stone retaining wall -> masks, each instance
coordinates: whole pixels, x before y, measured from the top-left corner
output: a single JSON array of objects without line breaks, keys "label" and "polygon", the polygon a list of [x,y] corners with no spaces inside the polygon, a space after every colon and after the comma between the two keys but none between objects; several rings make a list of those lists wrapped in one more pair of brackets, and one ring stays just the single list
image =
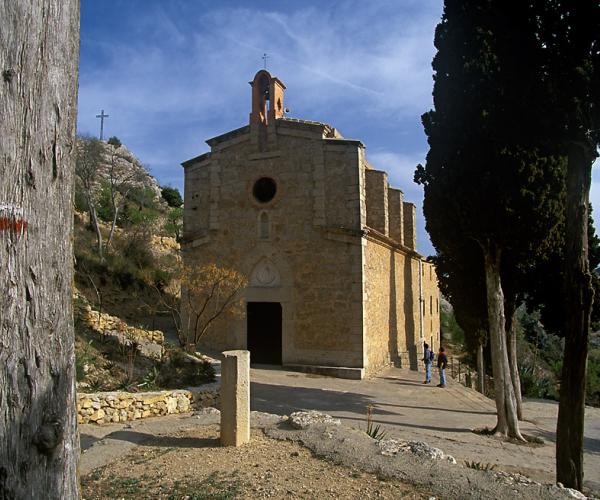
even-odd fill
[{"label": "stone retaining wall", "polygon": [[81,317],[87,326],[101,335],[105,335],[118,336],[124,340],[147,341],[162,344],[164,343],[164,335],[162,331],[158,330],[148,330],[128,325],[128,324],[117,317],[104,313],[100,314],[96,311],[92,309],[90,305],[84,305],[81,312]]},{"label": "stone retaining wall", "polygon": [[122,422],[157,416],[190,412],[194,409],[219,405],[219,388],[213,385],[205,388],[194,390],[175,390],[137,393],[119,392],[103,392],[86,394],[82,393],[77,395],[78,424],[90,423],[102,424],[112,422]]}]

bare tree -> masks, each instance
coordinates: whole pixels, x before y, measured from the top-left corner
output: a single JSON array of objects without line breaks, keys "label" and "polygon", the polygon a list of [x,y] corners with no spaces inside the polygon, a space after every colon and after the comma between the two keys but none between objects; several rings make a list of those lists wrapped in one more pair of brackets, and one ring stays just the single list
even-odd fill
[{"label": "bare tree", "polygon": [[72,292],[73,268],[73,229],[72,188],[75,154],[75,135],[79,38],[79,2],[75,0],[0,0],[0,145],[0,220],[0,443],[0,499],[33,498],[66,499],[79,498],[77,471],[79,448],[76,426]]},{"label": "bare tree", "polygon": [[90,218],[90,224],[93,228],[96,234],[97,242],[97,250],[100,257],[103,258],[103,239],[97,213],[97,187],[99,176],[99,167],[102,162],[103,146],[99,140],[94,138],[80,138],[77,142],[76,176],[82,190],[87,205]]},{"label": "bare tree", "polygon": [[110,159],[108,175],[108,185],[109,189],[112,215],[111,226],[106,245],[108,248],[112,241],[120,212],[124,206],[133,188],[137,186],[142,179],[142,173],[117,147],[114,146],[110,154]]},{"label": "bare tree", "polygon": [[214,264],[209,264],[200,268],[181,265],[180,269],[181,291],[181,298],[167,293],[155,285],[155,289],[159,295],[162,303],[170,313],[182,347],[186,347],[190,350],[194,350],[199,341],[210,329],[218,318],[225,313],[239,314],[241,310],[241,299],[240,292],[247,284],[247,279],[236,270],[218,266]]}]

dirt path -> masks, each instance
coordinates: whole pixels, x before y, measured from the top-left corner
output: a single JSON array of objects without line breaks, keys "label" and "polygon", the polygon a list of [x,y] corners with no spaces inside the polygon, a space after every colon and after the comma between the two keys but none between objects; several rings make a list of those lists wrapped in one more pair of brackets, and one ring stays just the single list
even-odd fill
[{"label": "dirt path", "polygon": [[204,413],[197,416],[175,416],[151,419],[127,427],[116,424],[113,429],[96,428],[96,437],[85,434],[82,441],[86,449],[81,462],[83,497],[87,499],[138,498],[198,499],[211,498],[338,498],[483,499],[510,500],[517,498],[528,500],[572,498],[566,490],[550,485],[538,484],[521,476],[495,471],[483,471],[405,451],[383,453],[385,441],[379,442],[362,431],[343,425],[317,423],[300,430],[293,428],[288,421],[274,415],[252,413],[253,426],[251,442],[239,448],[223,448],[219,443],[218,414]]},{"label": "dirt path", "polygon": [[[364,427],[367,406],[372,405],[374,410],[374,421],[387,431],[388,435],[407,440],[422,440],[452,455],[461,463],[465,461],[494,465],[497,469],[523,474],[537,481],[552,483],[555,479],[555,430],[558,407],[556,402],[545,400],[525,401],[525,421],[521,426],[523,433],[544,439],[545,445],[531,447],[510,443],[472,433],[473,429],[495,426],[495,409],[494,402],[475,391],[449,380],[447,389],[436,388],[434,384],[422,385],[422,373],[392,368],[375,378],[361,381],[338,379],[265,368],[255,369],[251,372],[252,384],[251,391],[252,409],[279,414],[287,414],[302,409],[312,409],[330,414],[355,427]],[[585,485],[600,496],[600,408],[587,407],[586,414],[584,463],[585,471]]]},{"label": "dirt path", "polygon": [[84,477],[83,484],[84,499],[129,498],[241,498],[245,499],[272,498],[326,499],[330,498],[359,499],[367,498],[390,499],[428,499],[429,495],[397,480],[381,480],[374,474],[365,473],[356,468],[345,467],[315,458],[309,450],[294,442],[269,440],[259,429],[253,429],[251,444],[238,448],[221,448],[218,442],[219,429],[217,425],[209,425],[150,439],[119,460]]},{"label": "dirt path", "polygon": [[[545,445],[527,447],[472,433],[472,429],[492,425],[495,421],[493,403],[475,392],[451,383],[446,390],[422,385],[419,373],[392,369],[378,378],[362,381],[342,380],[267,369],[252,369],[252,409],[285,415],[297,410],[313,409],[339,417],[343,425],[333,430],[297,431],[281,428],[272,420],[254,422],[254,427],[265,428],[268,438],[254,430],[252,445],[233,450],[220,448],[216,440],[219,416],[208,412],[198,416],[175,416],[102,426],[80,425],[83,453],[80,469],[86,477],[87,498],[129,498],[126,489],[136,493],[135,498],[158,498],[170,488],[176,498],[206,498],[190,495],[190,488],[213,489],[222,492],[210,498],[256,498],[262,496],[312,498],[360,498],[428,498],[428,494],[442,498],[515,498],[565,498],[564,493],[551,485],[554,481],[554,433],[557,405],[547,401],[530,401],[525,404],[527,421],[523,425],[524,433],[544,438]],[[455,457],[458,465],[413,459],[405,455],[392,459],[382,456],[374,441],[365,434],[365,416],[367,405],[373,405],[375,421],[387,432],[387,438],[426,442]],[[586,414],[585,469],[587,490],[600,498],[600,409],[591,408]],[[466,467],[465,461],[496,469],[491,474]],[[519,476],[506,476],[504,472],[521,474],[541,484],[536,485]],[[363,489],[355,490],[357,473]],[[164,465],[167,476],[155,476]],[[312,454],[326,458],[326,462],[316,460]],[[111,490],[115,495],[101,496]]]}]

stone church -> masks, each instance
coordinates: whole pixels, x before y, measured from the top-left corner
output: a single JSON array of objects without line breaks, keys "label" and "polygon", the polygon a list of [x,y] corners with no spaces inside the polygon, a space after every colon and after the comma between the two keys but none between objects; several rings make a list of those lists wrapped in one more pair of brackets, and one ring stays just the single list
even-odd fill
[{"label": "stone church", "polygon": [[291,369],[349,378],[363,378],[390,364],[419,369],[424,341],[438,348],[440,335],[439,298],[435,268],[416,251],[415,205],[405,201],[401,190],[389,186],[387,173],[376,169],[365,159],[365,147],[359,140],[347,139],[329,124],[285,117],[284,100],[285,84],[265,70],[260,70],[251,83],[252,104],[249,124],[206,141],[211,151],[184,162],[185,178],[184,241],[182,248],[184,263],[194,266],[215,263],[238,270],[249,278],[243,294],[245,314],[227,316],[201,340],[200,348],[212,350],[249,349],[253,363],[275,364]]}]

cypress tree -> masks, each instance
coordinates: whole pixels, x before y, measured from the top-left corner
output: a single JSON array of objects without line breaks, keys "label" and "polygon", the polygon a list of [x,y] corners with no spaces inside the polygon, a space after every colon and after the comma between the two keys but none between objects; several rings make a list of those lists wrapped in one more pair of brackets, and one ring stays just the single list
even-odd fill
[{"label": "cypress tree", "polygon": [[507,345],[502,275],[533,260],[544,251],[557,227],[560,201],[557,195],[562,189],[565,168],[561,158],[548,152],[545,138],[539,138],[536,122],[542,114],[540,48],[535,33],[536,18],[531,8],[491,0],[475,1],[446,0],[442,20],[436,29],[435,42],[438,52],[434,59],[434,109],[422,116],[429,147],[426,165],[418,167],[414,179],[425,187],[424,210],[427,228],[437,252],[455,258],[465,241],[475,242],[481,253],[480,266],[485,277],[488,321],[497,413],[496,434],[521,439]]}]

